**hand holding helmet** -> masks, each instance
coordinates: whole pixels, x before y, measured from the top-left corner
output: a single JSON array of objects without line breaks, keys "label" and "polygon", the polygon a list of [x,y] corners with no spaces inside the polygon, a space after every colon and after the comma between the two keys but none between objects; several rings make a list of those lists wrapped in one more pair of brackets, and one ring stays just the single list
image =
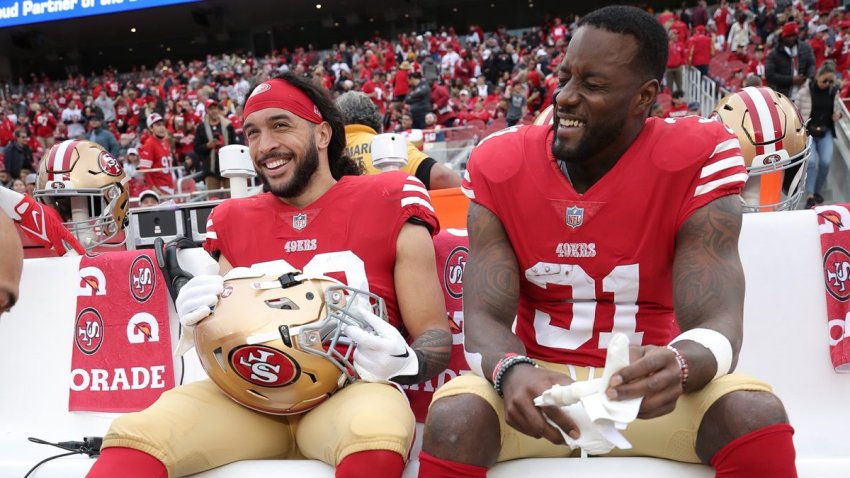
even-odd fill
[{"label": "hand holding helmet", "polygon": [[182,325],[186,327],[192,327],[211,314],[223,290],[223,277],[216,275],[199,275],[188,281],[180,290],[175,302],[175,306]]},{"label": "hand holding helmet", "polygon": [[416,353],[407,343],[396,328],[370,311],[367,307],[361,304],[355,304],[349,310],[350,314],[366,324],[374,330],[374,334],[362,328],[348,325],[344,330],[345,335],[355,341],[357,345],[354,355],[354,366],[361,379],[371,382],[382,382],[391,381],[399,377],[417,375],[420,371],[420,360]]},{"label": "hand holding helmet", "polygon": [[342,328],[369,327],[350,311],[355,304],[373,304],[372,311],[378,317],[386,313],[382,299],[370,293],[348,287],[328,277],[304,274],[280,260],[231,270],[223,278],[224,289],[213,311],[202,320],[197,318],[209,311],[210,300],[218,295],[220,283],[214,280],[191,280],[183,289],[189,288],[185,299],[182,290],[178,299],[178,310],[185,325],[194,321],[194,344],[202,364],[210,379],[233,400],[249,408],[265,413],[284,415],[303,413],[317,406],[341,388],[355,380],[354,345],[343,337]]}]

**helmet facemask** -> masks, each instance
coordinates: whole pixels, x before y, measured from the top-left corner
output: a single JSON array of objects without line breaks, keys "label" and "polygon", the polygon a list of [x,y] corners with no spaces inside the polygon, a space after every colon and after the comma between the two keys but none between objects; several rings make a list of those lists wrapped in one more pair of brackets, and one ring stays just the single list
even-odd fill
[{"label": "helmet facemask", "polygon": [[[55,208],[63,220],[63,224],[80,242],[86,249],[90,249],[105,244],[116,236],[125,227],[124,223],[118,224],[115,212],[126,208],[127,195],[123,183],[113,183],[98,189],[54,190],[37,190],[32,194],[40,201]],[[126,223],[126,215],[121,215],[122,221]]]}]

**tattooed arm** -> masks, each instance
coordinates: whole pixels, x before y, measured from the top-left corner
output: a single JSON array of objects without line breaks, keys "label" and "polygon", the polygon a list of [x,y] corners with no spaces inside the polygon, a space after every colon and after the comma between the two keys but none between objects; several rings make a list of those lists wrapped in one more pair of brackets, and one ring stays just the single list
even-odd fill
[{"label": "tattooed arm", "polygon": [[[673,273],[674,308],[679,326],[683,331],[699,327],[714,329],[729,338],[733,352],[733,368],[737,360],[743,337],[744,276],[738,250],[738,241],[742,221],[741,202],[739,196],[735,195],[717,199],[693,213],[678,232]],[[704,347],[689,341],[675,343],[677,348],[686,356],[689,366],[688,391],[698,390],[704,386],[715,376],[716,362],[712,354]]]},{"label": "tattooed arm", "polygon": [[396,262],[394,272],[396,294],[403,323],[413,340],[411,346],[419,360],[419,373],[414,376],[399,378],[398,382],[404,384],[420,383],[428,380],[444,370],[449,362],[452,340],[442,291],[437,273],[433,241],[427,229],[420,225],[407,223],[402,227],[397,240]]},{"label": "tattooed arm", "polygon": [[483,374],[488,380],[498,361],[508,353],[525,354],[525,348],[521,341],[510,329],[516,314],[519,295],[519,274],[517,260],[509,240],[499,219],[486,208],[475,203],[470,203],[467,221],[470,244],[470,251],[464,274],[464,344],[467,354],[480,355],[480,363]]},{"label": "tattooed arm", "polygon": [[[508,353],[525,354],[525,346],[512,331],[511,327],[516,315],[520,291],[519,266],[513,249],[501,222],[490,210],[471,202],[467,220],[470,242],[470,252],[464,275],[464,346],[470,366],[489,380],[498,362]],[[558,407],[537,408],[532,400],[554,384],[568,385],[571,381],[566,375],[525,364],[519,364],[510,368],[502,380],[506,422],[516,430],[536,438],[545,438],[556,444],[565,443],[560,431],[545,420],[544,414],[577,439],[579,430],[572,419]]]},{"label": "tattooed arm", "polygon": [[[725,335],[731,342],[735,362],[741,345],[743,320],[744,278],[738,250],[738,240],[742,219],[740,196],[733,195],[719,198],[694,212],[685,222],[677,233],[673,272],[673,298],[675,314],[680,327],[684,331],[699,327],[712,329]],[[646,346],[633,351],[632,364],[613,376],[608,394],[610,398],[624,399],[643,396],[639,418],[650,418],[666,414],[674,409],[676,400],[681,393],[699,390],[711,381],[716,371],[716,359],[706,348],[692,341],[679,341],[674,344],[687,361],[689,372],[685,391],[681,386],[681,371],[674,354],[664,347]]]}]

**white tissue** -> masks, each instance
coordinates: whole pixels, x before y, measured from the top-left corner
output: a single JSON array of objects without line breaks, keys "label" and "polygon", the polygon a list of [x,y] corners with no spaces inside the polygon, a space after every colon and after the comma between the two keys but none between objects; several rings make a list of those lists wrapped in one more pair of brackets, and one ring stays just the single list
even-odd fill
[{"label": "white tissue", "polygon": [[[601,377],[573,383],[567,386],[555,385],[534,399],[535,406],[558,406],[574,420],[581,433],[579,440],[574,440],[561,430],[565,442],[572,448],[580,447],[590,454],[598,455],[607,453],[614,448],[630,449],[631,445],[621,432],[637,417],[642,398],[617,401],[610,400],[605,393],[612,376],[630,363],[629,356],[629,340],[625,334],[616,334],[609,344],[605,367]],[[546,417],[547,422],[558,428],[555,423]]]}]

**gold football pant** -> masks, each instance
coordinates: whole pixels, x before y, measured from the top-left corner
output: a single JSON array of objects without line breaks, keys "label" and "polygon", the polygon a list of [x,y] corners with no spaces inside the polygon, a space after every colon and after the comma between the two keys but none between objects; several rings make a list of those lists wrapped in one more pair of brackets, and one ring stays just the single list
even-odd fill
[{"label": "gold football pant", "polygon": [[335,467],[347,455],[368,450],[385,450],[399,453],[406,459],[414,434],[415,420],[405,395],[390,385],[360,382],[349,385],[309,412],[291,416],[274,416],[253,411],[234,402],[209,380],[182,385],[165,393],[146,410],[121,416],[114,421],[104,440],[103,447],[125,447],[139,450],[158,458],[166,467],[170,477],[186,476],[240,460],[259,459],[317,459]]},{"label": "gold football pant", "polygon": [[[664,416],[646,420],[637,419],[623,433],[633,446],[628,450],[615,449],[604,456],[642,456],[655,457],[690,463],[701,463],[695,452],[696,437],[702,418],[711,405],[721,397],[731,392],[740,390],[759,391],[772,391],[768,384],[743,374],[730,374],[717,379],[698,392],[683,395],[679,398],[674,411]],[[556,457],[577,456],[579,451],[572,452],[568,446],[553,444],[544,438],[536,439],[521,433],[506,424],[503,403],[491,384],[484,378],[470,374],[454,378],[436,392],[432,401],[455,395],[470,393],[483,399],[495,410],[500,421],[501,449],[498,462],[521,458],[536,457]],[[584,380],[591,374],[596,377],[601,376],[602,368],[575,367],[536,361],[541,367],[562,372],[576,380]]]}]

